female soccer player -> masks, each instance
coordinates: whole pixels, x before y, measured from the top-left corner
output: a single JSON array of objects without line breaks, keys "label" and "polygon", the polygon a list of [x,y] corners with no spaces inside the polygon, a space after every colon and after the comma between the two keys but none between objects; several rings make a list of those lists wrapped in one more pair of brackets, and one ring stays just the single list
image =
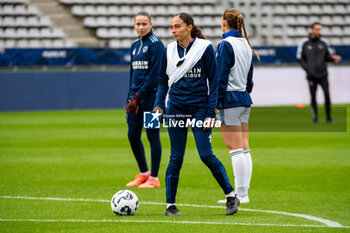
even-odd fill
[{"label": "female soccer player", "polygon": [[[169,125],[171,121],[191,120],[202,121],[206,119],[210,122],[215,118],[215,111],[217,96],[217,85],[215,53],[213,47],[209,41],[205,40],[199,28],[195,26],[192,16],[186,13],[180,13],[172,18],[171,23],[171,29],[174,41],[167,46],[162,63],[157,98],[154,111],[158,110],[162,112],[165,107],[165,98],[169,88],[169,98],[166,113],[167,116],[181,116],[178,118],[169,119]],[[195,125],[192,129],[200,158],[210,170],[226,195],[227,201],[226,215],[231,215],[237,212],[239,203],[238,199],[234,197],[233,189],[229,181],[223,165],[212,152],[211,141],[211,126],[206,127],[202,127]],[[171,152],[169,164],[166,173],[166,187],[167,207],[165,215],[170,216],[179,216],[181,215],[175,205],[175,200],[179,179],[179,174],[183,161],[187,138],[188,127],[181,127],[179,123],[176,127],[169,126],[168,129],[171,145]]]},{"label": "female soccer player", "polygon": [[146,129],[147,137],[150,143],[151,151],[151,160],[152,168],[150,173],[147,165],[144,148],[141,139],[141,135],[143,123],[143,111],[152,111],[155,100],[159,77],[160,65],[163,56],[164,46],[160,39],[152,33],[152,25],[150,16],[146,11],[142,11],[136,14],[134,22],[134,27],[139,37],[131,46],[130,86],[127,102],[126,112],[128,127],[128,136],[132,150],[138,164],[140,170],[140,174],[136,175],[135,179],[126,185],[128,187],[138,186],[140,188],[149,188],[160,187],[160,183],[158,179],[158,174],[161,157],[161,144],[159,134],[159,129]]},{"label": "female soccer player", "polygon": [[[253,62],[252,64],[253,52],[259,60],[259,57],[252,49],[248,39],[245,27],[243,15],[237,10],[232,8],[226,10],[223,15],[221,26],[224,33],[224,40],[219,43],[217,55],[218,75],[218,106],[220,118],[222,122],[221,131],[223,139],[231,156],[235,181],[235,190],[241,203],[249,203],[248,192],[252,171],[252,161],[249,149],[249,139],[248,122],[252,101],[249,94],[252,90],[253,84],[252,78],[253,72]],[[242,29],[244,32],[245,38],[242,37]]]}]

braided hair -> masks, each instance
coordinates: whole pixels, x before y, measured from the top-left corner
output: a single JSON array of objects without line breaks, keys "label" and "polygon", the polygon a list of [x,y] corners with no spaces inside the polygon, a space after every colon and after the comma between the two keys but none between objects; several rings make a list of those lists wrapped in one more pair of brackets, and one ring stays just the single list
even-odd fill
[{"label": "braided hair", "polygon": [[223,20],[225,20],[227,22],[228,28],[236,30],[238,30],[240,37],[243,37],[242,28],[244,33],[245,38],[247,41],[254,54],[260,62],[260,58],[259,56],[253,49],[249,41],[247,34],[243,16],[238,10],[233,8],[228,8],[230,9],[226,9],[223,15]]}]

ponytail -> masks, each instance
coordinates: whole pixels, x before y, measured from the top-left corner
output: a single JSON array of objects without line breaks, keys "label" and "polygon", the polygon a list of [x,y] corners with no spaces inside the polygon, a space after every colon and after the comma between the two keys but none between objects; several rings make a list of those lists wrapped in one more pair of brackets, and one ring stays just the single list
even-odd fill
[{"label": "ponytail", "polygon": [[198,26],[193,25],[193,27],[191,31],[191,36],[192,38],[196,37],[198,38],[205,39],[205,37],[202,33],[200,29],[201,28],[196,27]]},{"label": "ponytail", "polygon": [[237,9],[231,8],[226,10],[225,11],[223,15],[223,20],[226,20],[227,24],[230,29],[238,30],[240,37],[243,37],[242,29],[243,29],[244,35],[245,38],[252,51],[259,61],[260,63],[260,58],[259,56],[253,49],[248,38],[244,21],[244,17],[243,16]]},{"label": "ponytail", "polygon": [[201,31],[196,25],[195,27],[194,21],[191,15],[187,13],[181,13],[179,14],[174,16],[174,17],[178,16],[187,26],[190,25],[194,26],[193,27],[191,31],[191,37],[197,37],[203,39],[205,39],[205,37]]}]

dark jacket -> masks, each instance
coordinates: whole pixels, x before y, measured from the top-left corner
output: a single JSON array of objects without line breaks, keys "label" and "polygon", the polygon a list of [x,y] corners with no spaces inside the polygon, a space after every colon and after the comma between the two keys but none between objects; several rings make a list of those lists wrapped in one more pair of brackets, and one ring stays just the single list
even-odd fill
[{"label": "dark jacket", "polygon": [[128,95],[128,98],[132,98],[137,92],[141,99],[141,103],[148,97],[152,95],[155,96],[158,84],[159,74],[162,58],[164,46],[160,39],[156,36],[151,32],[146,35],[145,36],[134,41],[131,48],[130,78],[130,87]]},{"label": "dark jacket", "polygon": [[334,54],[333,53],[326,40],[322,38],[314,38],[308,37],[303,39],[300,43],[297,50],[297,58],[300,64],[307,74],[307,79],[312,79],[326,77],[328,76],[327,66],[326,62],[330,62],[334,60],[330,57]]}]

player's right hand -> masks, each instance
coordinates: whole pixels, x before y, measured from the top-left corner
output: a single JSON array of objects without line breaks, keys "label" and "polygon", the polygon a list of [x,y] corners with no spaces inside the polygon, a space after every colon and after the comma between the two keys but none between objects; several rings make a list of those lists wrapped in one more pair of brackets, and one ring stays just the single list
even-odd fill
[{"label": "player's right hand", "polygon": [[163,114],[163,110],[159,107],[155,107],[153,110],[154,112],[158,111]]}]

